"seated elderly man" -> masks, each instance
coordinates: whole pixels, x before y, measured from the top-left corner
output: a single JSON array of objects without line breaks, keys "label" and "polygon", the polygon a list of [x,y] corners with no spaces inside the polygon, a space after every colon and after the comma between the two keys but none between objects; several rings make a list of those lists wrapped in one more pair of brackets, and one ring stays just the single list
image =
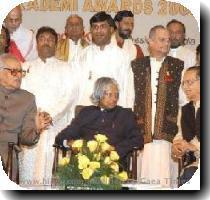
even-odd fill
[{"label": "seated elderly man", "polygon": [[[39,140],[39,136],[42,131],[50,125],[51,119],[47,113],[37,113],[37,107],[36,107],[34,95],[24,90],[20,89],[21,81],[26,72],[22,70],[20,62],[16,58],[11,55],[7,54],[0,55],[0,156],[2,157],[4,166],[7,162],[8,142],[18,143],[29,146],[34,145]],[[14,175],[13,179],[15,179],[15,171]],[[15,170],[17,168],[14,166]]]},{"label": "seated elderly man", "polygon": [[73,140],[81,138],[87,140],[93,139],[94,135],[98,132],[105,134],[108,138],[108,142],[115,148],[119,155],[121,163],[123,168],[126,169],[127,165],[126,160],[127,153],[131,152],[133,147],[139,147],[139,149],[142,149],[144,144],[143,137],[140,133],[136,123],[135,118],[133,113],[130,109],[124,108],[117,106],[119,95],[119,91],[117,82],[113,78],[102,77],[95,82],[93,95],[92,93],[91,98],[92,101],[95,106],[88,106],[82,109],[80,112],[68,127],[59,133],[55,141],[56,144],[63,145],[64,140]]},{"label": "seated elderly man", "polygon": [[176,135],[173,141],[172,152],[175,158],[180,158],[184,155],[184,161],[186,164],[186,166],[181,174],[180,181],[181,185],[185,183],[191,179],[198,167],[198,160],[200,156],[200,66],[195,66],[187,69],[183,77],[182,86],[185,94],[190,102],[182,107],[181,114],[181,132]]}]

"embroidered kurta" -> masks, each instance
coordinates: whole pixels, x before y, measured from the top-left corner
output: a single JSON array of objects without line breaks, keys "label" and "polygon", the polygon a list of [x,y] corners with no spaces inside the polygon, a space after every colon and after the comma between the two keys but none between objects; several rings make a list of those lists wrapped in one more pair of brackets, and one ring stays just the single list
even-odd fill
[{"label": "embroidered kurta", "polygon": [[107,77],[114,78],[118,82],[120,91],[119,104],[124,107],[128,107],[133,108],[134,97],[133,74],[130,64],[129,58],[127,54],[121,49],[117,46],[113,44],[110,44],[105,46],[106,47],[102,50],[99,49],[101,48],[95,45],[91,45],[85,48],[79,58],[79,59],[73,62],[72,65],[75,68],[77,68],[77,71],[80,71],[80,81],[81,81],[80,99],[79,103],[82,105],[92,105],[92,102],[90,100],[90,96],[93,91],[93,87],[96,80],[101,77]]},{"label": "embroidered kurta", "polygon": [[20,25],[18,29],[10,35],[11,39],[15,42],[23,57],[26,61],[31,60],[33,60],[37,58],[38,57],[36,47],[36,40],[34,35],[32,31],[27,29],[21,25]]},{"label": "embroidered kurta", "polygon": [[171,57],[167,57],[161,61],[156,61],[155,58],[146,57],[142,60],[138,60],[134,61],[132,67],[134,72],[135,88],[135,105],[134,110],[136,113],[139,125],[144,132],[145,140],[146,143],[140,159],[140,164],[139,179],[148,183],[157,183],[163,186],[170,186],[175,184],[171,182],[176,166],[171,157],[171,142],[178,130],[176,125],[178,110],[178,91],[181,80],[181,74],[183,67],[183,62],[177,59]]},{"label": "embroidered kurta", "polygon": [[71,112],[73,108],[78,97],[77,93],[78,93],[76,85],[76,76],[71,67],[65,63],[56,59],[54,57],[47,59],[45,64],[40,58],[33,61],[24,63],[23,69],[29,70],[26,76],[23,80],[22,84],[22,88],[26,89],[35,95],[36,99],[37,107],[44,111],[48,112],[53,119],[53,126],[51,126],[40,135],[40,140],[37,145],[33,148],[27,149],[25,147],[21,157],[20,164],[20,180],[24,186],[24,184],[31,184],[26,181],[31,181],[35,184],[50,184],[51,180],[54,151],[53,146],[56,134],[68,125],[70,121],[71,117]]}]

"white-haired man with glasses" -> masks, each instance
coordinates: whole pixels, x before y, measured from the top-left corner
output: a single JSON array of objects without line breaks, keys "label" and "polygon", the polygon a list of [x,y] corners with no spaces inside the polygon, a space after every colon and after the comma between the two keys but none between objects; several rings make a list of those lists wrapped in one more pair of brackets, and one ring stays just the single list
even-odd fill
[{"label": "white-haired man with glasses", "polygon": [[183,76],[182,87],[189,101],[186,105],[182,107],[180,125],[181,129],[179,133],[175,137],[173,141],[172,153],[175,158],[179,158],[183,157],[186,164],[186,168],[185,166],[183,171],[182,169],[180,180],[180,186],[190,180],[193,175],[198,168],[198,160],[200,156],[200,66],[195,66],[187,69]]},{"label": "white-haired man with glasses", "polygon": [[[36,144],[38,142],[40,133],[50,125],[51,119],[46,113],[45,118],[42,113],[37,113],[37,109],[35,101],[34,95],[24,90],[20,89],[21,81],[26,72],[22,70],[20,62],[16,58],[11,55],[7,54],[0,55],[0,155],[2,158],[4,164],[6,164],[7,160],[8,142],[18,143],[29,146]],[[14,166],[15,170],[17,168]],[[14,177],[15,179],[15,172]]]}]

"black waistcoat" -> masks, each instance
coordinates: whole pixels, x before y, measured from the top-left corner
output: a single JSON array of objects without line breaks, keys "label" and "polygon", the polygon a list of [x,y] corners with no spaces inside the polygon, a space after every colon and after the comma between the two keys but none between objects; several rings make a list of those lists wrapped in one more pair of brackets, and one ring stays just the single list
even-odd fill
[{"label": "black waistcoat", "polygon": [[200,141],[200,109],[199,107],[195,116],[195,108],[192,102],[189,103],[182,107],[181,127],[182,131],[183,139],[184,139],[188,142],[190,142],[196,135],[199,141]]}]

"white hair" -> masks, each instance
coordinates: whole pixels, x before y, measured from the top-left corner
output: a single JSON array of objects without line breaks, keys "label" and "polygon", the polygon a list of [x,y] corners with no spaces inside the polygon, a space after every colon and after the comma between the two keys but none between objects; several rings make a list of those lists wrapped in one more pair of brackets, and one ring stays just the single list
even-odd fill
[{"label": "white hair", "polygon": [[117,88],[119,93],[119,87],[117,81],[115,79],[107,77],[102,77],[98,79],[97,79],[94,85],[94,90],[91,96],[90,97],[91,101],[93,104],[98,106],[100,101],[103,96],[104,96],[105,92],[110,85],[115,85]]}]

